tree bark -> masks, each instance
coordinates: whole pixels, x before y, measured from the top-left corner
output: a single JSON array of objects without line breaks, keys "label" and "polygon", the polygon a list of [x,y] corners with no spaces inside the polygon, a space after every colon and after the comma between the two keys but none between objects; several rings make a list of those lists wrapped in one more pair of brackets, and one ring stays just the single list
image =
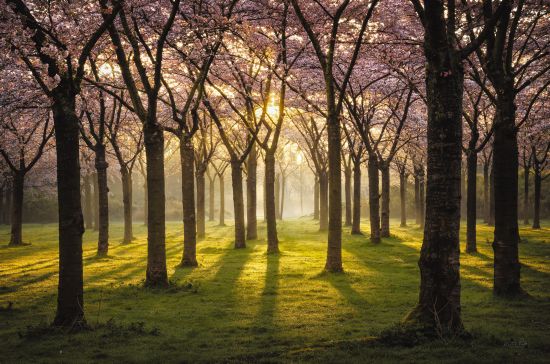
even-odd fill
[{"label": "tree bark", "polygon": [[197,199],[196,217],[197,227],[197,237],[202,240],[205,236],[206,211],[205,206],[206,201],[205,180],[205,168],[198,168],[196,172],[196,179],[197,187],[196,185]]},{"label": "tree bark", "polygon": [[90,174],[86,174],[83,179],[84,179],[84,185],[85,213],[84,213],[86,229],[93,229],[93,223],[94,217],[93,217],[92,194],[92,187],[91,178]]},{"label": "tree bark", "polygon": [[400,201],[401,219],[400,226],[402,227],[406,227],[407,225],[407,215],[406,206],[407,184],[407,178],[405,173],[405,169],[403,167],[403,170],[399,172],[400,184]]},{"label": "tree bark", "polygon": [[373,154],[369,155],[368,164],[369,198],[369,209],[370,231],[370,238],[372,244],[380,244],[380,224],[379,187],[379,171],[377,156]]},{"label": "tree bark", "polygon": [[380,167],[382,179],[381,198],[381,237],[390,237],[390,224],[389,220],[390,198],[390,172],[389,167],[386,163],[382,163]]},{"label": "tree bark", "polygon": [[23,245],[22,234],[22,217],[23,207],[24,189],[24,185],[25,173],[20,171],[12,173],[13,179],[12,189],[11,224],[11,234],[10,239],[9,246],[19,246]]},{"label": "tree bark", "polygon": [[361,214],[361,164],[359,158],[354,162],[353,171],[353,208],[352,225],[351,234],[361,234],[360,224]]},{"label": "tree bark", "polygon": [[493,248],[494,252],[494,293],[498,296],[516,296],[523,293],[520,284],[520,264],[518,254],[519,233],[518,224],[518,156],[517,133],[515,123],[514,86],[511,80],[509,84],[501,88],[504,92],[499,93],[496,108],[496,115],[494,127],[494,139],[493,148],[494,200],[495,206],[494,210],[495,224]]},{"label": "tree bark", "polygon": [[99,186],[98,179],[97,170],[96,168],[96,172],[92,173],[93,198],[93,231],[99,231]]},{"label": "tree bark", "polygon": [[533,222],[532,229],[541,229],[540,222],[540,211],[541,193],[541,189],[542,179],[541,172],[540,168],[535,168],[534,183],[534,209]]},{"label": "tree bark", "polygon": [[[166,263],[165,232],[165,187],[164,164],[164,138],[162,130],[155,120],[148,120],[144,127],[144,138],[146,154],[147,182],[147,205],[148,217],[147,221],[148,235],[147,240],[148,244],[147,267],[145,285],[151,287],[163,287],[168,286],[168,281]],[[150,112],[150,118],[156,118],[155,113]]]},{"label": "tree bark", "polygon": [[351,166],[347,166],[344,171],[344,176],[345,184],[344,182],[345,196],[345,221],[344,226],[352,226],[352,201],[351,194],[352,196],[351,188],[352,170]]},{"label": "tree bark", "polygon": [[246,181],[247,189],[247,240],[253,240],[257,239],[257,218],[256,214],[257,206],[257,149],[255,145],[253,145],[247,159],[247,177]]},{"label": "tree bark", "polygon": [[132,191],[133,188],[132,183],[132,175],[130,171],[125,167],[121,167],[122,192],[123,196],[124,223],[124,233],[123,244],[128,244],[134,239],[133,235],[132,216],[133,213],[132,208]]},{"label": "tree bark", "polygon": [[197,229],[197,222],[195,212],[195,188],[194,184],[195,178],[194,150],[192,140],[185,136],[181,136],[180,141],[180,152],[182,176],[182,203],[183,213],[184,235],[184,244],[181,265],[193,267],[198,266],[196,255]]},{"label": "tree bark", "polygon": [[343,271],[342,262],[341,241],[342,229],[342,206],[341,202],[342,198],[341,178],[341,146],[340,123],[339,115],[329,106],[329,110],[327,120],[328,152],[328,185],[329,189],[328,200],[328,233],[327,256],[325,270],[331,272],[339,272]]},{"label": "tree bark", "polygon": [[225,196],[224,189],[225,185],[224,176],[225,175],[221,174],[219,176],[219,186],[220,200],[219,221],[219,226],[225,226]]},{"label": "tree bark", "polygon": [[529,168],[524,168],[524,191],[523,212],[523,223],[526,225],[530,224],[529,223],[529,172],[530,174]]},{"label": "tree bark", "polygon": [[420,165],[419,184],[419,226],[423,229],[425,224],[426,206],[426,195],[425,180],[424,167]]},{"label": "tree bark", "polygon": [[313,216],[314,220],[319,220],[320,216],[320,210],[319,212],[320,206],[319,208],[320,192],[319,178],[316,174],[315,176],[314,187],[314,207]]},{"label": "tree bark", "polygon": [[86,325],[84,313],[83,281],[82,236],[84,232],[84,224],[81,205],[79,151],[79,121],[75,111],[75,95],[71,94],[69,86],[64,79],[56,89],[56,93],[68,92],[68,95],[56,95],[53,99],[53,113],[56,143],[57,163],[56,161],[59,222],[59,279],[56,315],[52,324],[58,326],[77,328]]},{"label": "tree bark", "polygon": [[467,167],[464,167],[464,163],[462,163],[461,168],[461,209],[460,213],[462,217],[466,216],[467,212],[467,197],[466,199],[467,193]]},{"label": "tree bark", "polygon": [[467,156],[467,230],[466,253],[473,253],[477,252],[476,235],[476,195],[477,187],[477,153],[473,150],[469,149]]},{"label": "tree bark", "polygon": [[275,157],[273,152],[268,150],[265,157],[265,198],[266,212],[267,234],[267,250],[268,254],[274,253],[278,253],[279,250],[278,245],[278,241],[276,221],[277,216],[276,215],[275,182]]},{"label": "tree bark", "polygon": [[215,217],[215,175],[210,179],[209,177],[209,221],[214,221]]},{"label": "tree bark", "polygon": [[245,233],[244,201],[243,191],[241,163],[237,160],[232,160],[231,163],[232,183],[233,191],[234,215],[235,225],[235,240],[234,245],[235,249],[246,248]]},{"label": "tree bark", "polygon": [[104,256],[108,254],[109,242],[109,220],[108,197],[107,172],[108,164],[106,161],[105,146],[97,143],[95,153],[95,166],[97,175],[98,197],[98,222],[99,226],[97,256]]}]

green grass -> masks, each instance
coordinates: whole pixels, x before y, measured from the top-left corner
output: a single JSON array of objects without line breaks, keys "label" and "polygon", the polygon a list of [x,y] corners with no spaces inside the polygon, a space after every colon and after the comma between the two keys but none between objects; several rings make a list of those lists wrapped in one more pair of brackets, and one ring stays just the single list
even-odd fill
[{"label": "green grass", "polygon": [[[498,300],[492,297],[492,229],[483,225],[478,226],[479,255],[461,255],[463,321],[474,340],[437,341],[413,347],[390,347],[374,343],[370,338],[401,320],[417,301],[419,278],[417,265],[422,233],[417,227],[399,228],[393,220],[393,237],[374,247],[366,237],[351,236],[346,228],[343,238],[343,257],[345,273],[332,275],[322,272],[326,251],[326,234],[317,233],[317,225],[308,219],[279,222],[281,255],[266,255],[265,224],[259,224],[261,240],[250,242],[245,250],[233,250],[232,245],[233,227],[207,226],[208,237],[198,244],[199,268],[177,268],[182,253],[182,229],[180,223],[167,223],[167,245],[169,276],[173,286],[164,292],[142,288],[146,262],[146,233],[143,227],[136,223],[136,239],[131,245],[121,245],[122,225],[112,225],[109,257],[95,258],[96,233],[86,233],[84,239],[85,283],[85,312],[92,330],[73,334],[45,330],[55,311],[57,276],[57,227],[53,225],[25,225],[23,239],[33,245],[7,249],[8,227],[0,227],[0,362],[121,362],[249,361],[376,362],[548,362],[550,357],[550,230],[548,225],[537,231],[527,228],[521,230],[522,285],[532,297],[517,301]],[[362,229],[368,232],[366,221]]]}]

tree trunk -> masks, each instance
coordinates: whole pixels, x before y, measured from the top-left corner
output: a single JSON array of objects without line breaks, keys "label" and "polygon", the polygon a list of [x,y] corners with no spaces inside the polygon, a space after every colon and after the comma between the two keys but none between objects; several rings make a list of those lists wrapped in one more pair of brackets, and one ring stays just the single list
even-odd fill
[{"label": "tree trunk", "polygon": [[464,164],[463,162],[461,165],[461,208],[460,212],[461,216],[462,217],[466,216],[467,212],[467,197],[466,199],[467,193],[467,166],[465,169]]},{"label": "tree trunk", "polygon": [[121,167],[121,173],[122,187],[123,199],[124,221],[124,233],[123,244],[128,244],[134,239],[133,235],[132,216],[133,211],[132,210],[132,175],[130,171],[125,167]]},{"label": "tree trunk", "polygon": [[[75,96],[70,94],[64,97],[57,95],[53,101],[53,113],[56,143],[57,167],[57,183],[59,222],[59,277],[57,307],[53,325],[75,328],[86,326],[84,314],[82,243],[82,236],[84,232],[84,224],[81,205],[79,151],[80,146],[79,123],[75,110]],[[63,80],[61,85],[56,88],[56,93],[67,92],[69,85],[65,85]]]},{"label": "tree trunk", "polygon": [[86,174],[83,179],[84,179],[84,185],[85,213],[84,213],[86,229],[93,229],[93,223],[94,217],[93,217],[92,194],[92,187],[91,176],[90,174]]},{"label": "tree trunk", "polygon": [[339,272],[343,271],[342,262],[341,240],[342,236],[342,207],[341,184],[342,180],[341,171],[341,146],[340,123],[339,115],[334,112],[329,105],[327,123],[328,151],[328,184],[329,190],[328,203],[329,207],[328,214],[328,233],[327,256],[325,270],[331,272]]},{"label": "tree trunk", "polygon": [[459,239],[461,200],[462,101],[463,97],[463,72],[458,55],[454,49],[435,50],[433,43],[442,42],[440,38],[432,39],[439,30],[433,29],[441,25],[436,18],[444,12],[442,3],[431,3],[430,8],[426,7],[426,16],[432,24],[426,27],[425,44],[425,53],[427,58],[426,77],[427,102],[428,110],[427,145],[428,155],[427,163],[428,173],[426,199],[426,214],[423,243],[418,264],[421,278],[419,302],[408,318],[427,327],[431,331],[445,335],[462,330],[460,296],[461,292],[460,275],[460,258]]},{"label": "tree trunk", "polygon": [[345,221],[344,226],[352,226],[352,204],[351,199],[352,201],[351,194],[352,196],[351,188],[352,170],[351,166],[345,168],[344,173],[345,181],[344,185],[345,193]]},{"label": "tree trunk", "polygon": [[245,236],[245,228],[244,203],[241,163],[237,160],[232,160],[231,163],[232,183],[233,191],[234,215],[235,225],[235,238],[234,247],[238,249],[246,247]]},{"label": "tree trunk", "polygon": [[524,191],[523,212],[523,223],[526,225],[530,224],[529,223],[529,172],[530,174],[529,168],[524,168]]},{"label": "tree trunk", "polygon": [[376,244],[380,243],[380,215],[379,196],[379,172],[377,156],[373,154],[369,156],[368,165],[369,197],[369,209],[370,231],[370,237],[371,243]]},{"label": "tree trunk", "polygon": [[180,151],[182,178],[182,203],[184,231],[184,244],[181,265],[193,267],[198,266],[196,255],[197,229],[197,221],[195,213],[195,188],[194,184],[195,178],[194,152],[192,140],[185,136],[181,136],[180,141]]},{"label": "tree trunk", "polygon": [[268,254],[273,253],[278,253],[279,250],[278,245],[278,241],[276,221],[276,216],[275,181],[275,158],[274,153],[268,150],[265,157],[265,196],[266,212],[267,234],[267,248]]},{"label": "tree trunk", "polygon": [[92,173],[93,199],[93,231],[99,231],[99,188],[97,170],[96,168],[96,172]]},{"label": "tree trunk", "polygon": [[326,172],[322,172],[319,177],[319,219],[320,231],[326,231],[328,228],[328,177]]},{"label": "tree trunk", "polygon": [[467,156],[467,227],[466,253],[473,253],[477,252],[476,237],[476,208],[477,174],[477,153],[473,150],[469,149]]},{"label": "tree trunk", "polygon": [[109,220],[108,197],[107,172],[108,164],[106,161],[105,150],[105,146],[100,144],[96,145],[95,160],[95,166],[97,173],[98,195],[98,216],[99,226],[98,241],[97,256],[104,256],[108,254],[109,241],[108,243],[109,235]]},{"label": "tree trunk", "polygon": [[314,220],[319,220],[319,206],[320,192],[319,179],[317,175],[315,175],[314,188],[314,207],[313,216]]},{"label": "tree trunk", "polygon": [[505,90],[498,95],[494,128],[493,158],[495,209],[494,207],[495,224],[493,248],[494,252],[494,293],[498,296],[516,296],[523,293],[520,284],[520,264],[518,254],[519,233],[518,226],[518,150],[516,128],[515,123],[514,86],[511,82],[501,90]]},{"label": "tree trunk", "polygon": [[381,237],[390,237],[390,224],[389,220],[390,198],[390,173],[389,166],[385,163],[380,167],[382,178],[381,211]]},{"label": "tree trunk", "polygon": [[209,221],[214,221],[215,217],[215,175],[214,175],[211,180],[209,177]]},{"label": "tree trunk", "polygon": [[14,188],[10,185],[8,185],[9,187],[7,188],[6,195],[5,211],[4,216],[4,224],[8,225],[9,224],[11,223],[11,219],[12,199],[13,193],[12,188]]},{"label": "tree trunk", "polygon": [[247,159],[247,177],[246,181],[247,189],[247,240],[253,240],[257,239],[257,218],[256,214],[257,206],[257,149],[255,145],[253,145]]},{"label": "tree trunk", "polygon": [[4,202],[4,184],[0,185],[0,225],[5,223],[4,222],[5,207]]},{"label": "tree trunk", "polygon": [[361,214],[361,164],[359,158],[357,158],[358,160],[354,162],[353,173],[353,208],[352,225],[351,234],[361,234],[360,224]]},{"label": "tree trunk", "polygon": [[483,192],[484,199],[484,222],[487,223],[489,222],[489,210],[490,212],[489,202],[490,198],[489,197],[489,163],[485,162],[484,161],[483,167],[483,171],[484,193]]},{"label": "tree trunk", "polygon": [[494,177],[494,169],[492,166],[491,169],[489,177],[489,185],[490,189],[489,196],[489,220],[488,225],[490,226],[494,226],[495,222],[495,198]]},{"label": "tree trunk", "polygon": [[24,187],[24,183],[25,173],[21,172],[16,172],[12,173],[12,177],[13,176],[12,193],[11,229],[11,235],[10,239],[9,246],[18,246],[23,245],[22,236],[22,217],[23,207]]},{"label": "tree trunk", "polygon": [[541,191],[541,184],[542,180],[541,171],[540,167],[535,168],[534,183],[534,207],[533,224],[532,229],[540,229],[540,213]]},{"label": "tree trunk", "polygon": [[197,197],[197,208],[196,212],[197,216],[197,237],[202,240],[205,236],[206,211],[205,206],[206,199],[205,192],[205,168],[199,168],[197,171],[196,179],[197,187],[196,185]]},{"label": "tree trunk", "polygon": [[225,226],[225,199],[224,186],[225,188],[224,179],[224,175],[220,173],[219,178],[219,186],[220,200],[219,221],[219,226]]},{"label": "tree trunk", "polygon": [[424,167],[422,166],[420,167],[419,184],[419,226],[423,229],[425,224],[426,206],[426,195],[425,180]]},{"label": "tree trunk", "polygon": [[[155,120],[148,120],[144,127],[144,136],[146,155],[147,181],[147,205],[148,217],[147,221],[148,235],[147,241],[148,245],[147,267],[145,285],[151,287],[163,287],[168,286],[167,270],[166,265],[165,230],[165,187],[164,164],[164,138],[162,130]],[[152,118],[157,117],[152,114]]]},{"label": "tree trunk", "polygon": [[407,178],[405,173],[405,169],[403,167],[403,170],[399,172],[400,184],[400,201],[401,221],[400,226],[402,227],[406,227],[407,225],[406,205],[407,185]]}]

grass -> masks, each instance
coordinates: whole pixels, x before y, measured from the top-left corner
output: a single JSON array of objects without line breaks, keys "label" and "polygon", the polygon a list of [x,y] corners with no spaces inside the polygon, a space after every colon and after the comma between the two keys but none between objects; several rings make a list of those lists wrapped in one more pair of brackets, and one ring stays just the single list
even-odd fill
[{"label": "grass", "polygon": [[[199,268],[177,268],[182,252],[182,229],[180,223],[167,223],[167,246],[169,274],[172,285],[166,292],[142,288],[146,262],[146,234],[144,228],[136,224],[136,240],[129,245],[121,245],[122,225],[112,224],[109,257],[95,258],[97,233],[87,232],[84,237],[85,285],[85,311],[92,330],[73,334],[48,330],[46,325],[52,321],[56,302],[57,264],[56,225],[25,225],[24,238],[33,245],[7,249],[8,228],[0,227],[0,362],[193,362],[198,361],[251,362],[366,362],[548,362],[550,355],[550,232],[548,224],[538,232],[526,227],[521,230],[522,285],[532,297],[516,301],[499,300],[492,297],[492,228],[479,224],[478,229],[479,255],[461,254],[463,320],[467,329],[474,335],[472,340],[437,341],[412,347],[389,347],[374,343],[371,338],[401,320],[417,301],[419,278],[417,265],[422,233],[417,227],[399,228],[396,221],[392,221],[392,237],[374,247],[365,236],[352,236],[346,228],[343,238],[344,274],[327,274],[322,272],[326,251],[326,234],[317,233],[317,224],[308,219],[279,222],[281,255],[266,255],[265,224],[259,224],[261,240],[249,242],[245,250],[232,249],[232,227],[207,226],[208,236],[198,244]],[[362,229],[368,232],[366,221]]]}]

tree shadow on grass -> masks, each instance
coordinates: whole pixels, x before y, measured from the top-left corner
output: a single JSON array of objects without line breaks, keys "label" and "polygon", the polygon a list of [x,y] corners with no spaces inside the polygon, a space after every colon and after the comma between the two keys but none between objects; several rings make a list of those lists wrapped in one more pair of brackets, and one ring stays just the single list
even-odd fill
[{"label": "tree shadow on grass", "polygon": [[263,290],[261,294],[260,307],[252,328],[253,332],[258,333],[262,333],[273,332],[276,325],[275,320],[275,316],[278,297],[280,260],[280,254],[267,254],[266,265],[266,270]]}]

